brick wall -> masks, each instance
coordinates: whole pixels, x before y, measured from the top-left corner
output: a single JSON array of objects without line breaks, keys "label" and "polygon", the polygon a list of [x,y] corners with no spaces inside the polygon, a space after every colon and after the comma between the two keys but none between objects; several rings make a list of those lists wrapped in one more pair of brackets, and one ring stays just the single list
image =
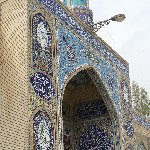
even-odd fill
[{"label": "brick wall", "polygon": [[6,0],[1,3],[1,18],[0,29],[1,33],[0,46],[0,150],[22,150],[27,149],[26,146],[28,142],[28,111],[27,106],[28,102],[27,91],[28,90],[27,83],[27,0]]}]

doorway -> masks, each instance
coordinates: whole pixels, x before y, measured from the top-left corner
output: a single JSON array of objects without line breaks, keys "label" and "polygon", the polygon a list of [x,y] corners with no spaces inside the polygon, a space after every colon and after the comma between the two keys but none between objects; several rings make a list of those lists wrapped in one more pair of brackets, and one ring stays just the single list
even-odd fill
[{"label": "doorway", "polygon": [[63,134],[64,150],[111,150],[115,149],[114,144],[114,133],[113,122],[110,114],[107,109],[107,107],[105,104],[105,99],[102,98],[101,94],[92,80],[89,75],[87,70],[81,70],[81,71],[71,78],[66,87],[64,93],[62,104],[63,129]]}]

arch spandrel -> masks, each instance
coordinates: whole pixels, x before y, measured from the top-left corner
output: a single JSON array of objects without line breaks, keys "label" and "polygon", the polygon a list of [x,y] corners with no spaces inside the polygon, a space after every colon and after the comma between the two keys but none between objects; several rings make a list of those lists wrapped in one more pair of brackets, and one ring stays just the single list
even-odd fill
[{"label": "arch spandrel", "polygon": [[[66,29],[61,26],[58,30],[58,49],[59,53],[58,62],[58,83],[60,108],[61,108],[63,99],[63,96],[66,86],[72,77],[74,76],[82,70],[87,70],[87,72],[97,88],[99,92],[102,96],[105,104],[107,107],[109,113],[113,122],[115,136],[115,140],[114,142],[116,146],[116,149],[120,150],[120,138],[119,121],[120,107],[119,103],[120,99],[119,91],[118,78],[116,69],[108,62],[106,60],[96,53],[94,53],[94,50],[89,46],[78,38],[72,33]],[[60,122],[62,122],[62,118],[60,118]],[[61,117],[61,112],[60,115]]]},{"label": "arch spandrel", "polygon": [[[60,27],[58,31],[58,43],[59,55],[58,74],[58,78],[59,88],[60,92],[63,92],[63,89],[65,85],[66,85],[68,81],[68,76],[70,79],[70,77],[73,72],[74,76],[79,70],[81,70],[92,67],[97,73],[96,77],[100,76],[99,77],[106,88],[111,98],[112,102],[116,109],[117,113],[120,113],[120,106],[118,105],[120,100],[119,90],[118,83],[117,71],[112,65],[99,55],[95,53],[93,49],[70,32],[66,29],[62,27]],[[91,77],[94,77],[95,73],[89,70]]]}]

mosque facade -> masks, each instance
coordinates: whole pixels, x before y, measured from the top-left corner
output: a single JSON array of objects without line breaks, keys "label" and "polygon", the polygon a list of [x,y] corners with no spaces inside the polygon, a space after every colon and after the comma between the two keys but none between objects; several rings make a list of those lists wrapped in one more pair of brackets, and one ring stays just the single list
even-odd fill
[{"label": "mosque facade", "polygon": [[0,3],[0,17],[1,45],[0,70],[1,96],[0,101],[1,116],[0,120],[1,126],[1,138],[0,142],[2,150],[60,150],[150,150],[150,121],[132,112],[130,83],[129,74],[129,64],[103,40],[92,30],[93,23],[93,14],[89,7],[89,0],[65,0],[61,2],[58,0],[2,0]]}]

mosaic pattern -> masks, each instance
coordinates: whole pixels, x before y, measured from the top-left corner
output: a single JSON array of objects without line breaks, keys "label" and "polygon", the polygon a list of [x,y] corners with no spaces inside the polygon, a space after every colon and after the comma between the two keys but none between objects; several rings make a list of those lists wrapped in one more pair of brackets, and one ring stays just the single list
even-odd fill
[{"label": "mosaic pattern", "polygon": [[[120,109],[118,105],[120,98],[118,91],[119,91],[118,87],[117,74],[116,70],[113,69],[111,65],[102,58],[92,52],[92,49],[88,49],[89,47],[82,42],[68,31],[66,31],[62,26],[60,30],[59,28],[58,34],[59,38],[58,39],[60,55],[59,60],[59,68],[58,68],[60,73],[58,77],[59,77],[59,83],[60,87],[58,87],[62,90],[65,79],[67,79],[68,74],[74,71],[76,69],[74,68],[79,68],[85,65],[89,65],[92,66],[97,69],[101,76],[102,80],[106,83],[106,87],[108,88],[110,96],[114,102],[115,108],[116,106],[117,111],[120,111]],[[71,44],[69,45],[72,45],[72,43],[76,43],[76,45],[74,48],[76,56],[72,59],[72,64],[68,59],[67,52],[68,42],[67,43],[65,39],[63,38],[67,36],[69,38],[67,38],[69,42],[70,41]],[[88,56],[90,50],[90,54],[92,53],[92,55]]]},{"label": "mosaic pattern", "polygon": [[129,101],[129,91],[128,87],[127,82],[123,80],[121,84],[122,93],[123,99],[125,99],[128,104]]},{"label": "mosaic pattern", "polygon": [[53,129],[52,124],[49,117],[46,112],[42,110],[43,111],[39,111],[36,115],[35,114],[33,127],[34,129],[34,150],[48,150],[53,149],[54,139],[53,133]]},{"label": "mosaic pattern", "polygon": [[43,15],[41,13],[37,13],[39,14],[34,15],[32,19],[32,39],[33,37],[32,46],[32,55],[33,67],[36,69],[40,69],[38,70],[44,71],[48,74],[51,74],[52,72],[52,48],[51,50],[52,36],[51,31],[49,27],[48,23],[45,19]]},{"label": "mosaic pattern", "polygon": [[[125,62],[116,54],[96,37],[89,32],[74,19],[71,15],[66,12],[59,2],[57,2],[54,0],[37,0],[48,10],[57,17],[58,21],[57,23],[58,35],[58,52],[59,56],[57,61],[59,62],[58,71],[58,78],[59,84],[58,91],[61,93],[69,75],[69,74],[77,71],[77,68],[83,68],[86,66],[92,66],[99,75],[106,88],[105,92],[102,92],[107,101],[109,101],[106,95],[108,94],[114,105],[118,113],[120,114],[120,106],[118,106],[120,100],[118,82],[118,76],[117,69],[120,69],[127,77],[129,73],[128,70],[128,64]],[[51,46],[52,40],[52,35],[51,30],[43,15],[39,13],[34,15],[32,19],[32,34],[33,38],[32,45],[33,56],[32,54],[33,69],[37,71],[31,76],[30,81],[32,86],[34,90],[37,95],[44,99],[50,100],[52,96],[55,96],[55,91],[52,80],[52,50]],[[94,122],[90,118],[104,115],[106,111],[105,107],[100,107],[101,104],[96,103],[96,104],[93,103],[89,105],[85,105],[79,109],[74,112],[79,118],[84,119],[88,119],[88,123],[83,123],[85,128],[81,132],[81,134],[78,141],[76,141],[77,149],[99,149],[103,150],[109,149],[113,150],[114,148],[111,140],[115,137],[116,144],[120,145],[119,141],[120,139],[119,133],[116,137],[116,132],[112,128],[114,127],[118,129],[117,123],[115,122],[117,119],[114,112],[113,113],[114,120],[107,120],[109,119],[102,120],[100,119]],[[54,143],[51,120],[43,113],[42,114],[34,118],[34,128],[34,137],[35,149],[51,149]],[[71,129],[67,127],[64,132],[64,144],[65,149],[71,149],[71,144],[70,133]],[[134,130],[130,120],[126,120],[123,123],[123,127],[129,137],[133,137]],[[89,17],[92,17],[92,14],[86,14],[86,10],[85,7],[79,8],[84,10],[80,12],[79,16],[82,20],[89,21],[88,24],[92,23]],[[122,95],[124,102],[129,102],[128,87],[123,86],[123,95]],[[113,130],[109,136],[107,131],[101,128],[96,124],[105,124],[108,128]],[[59,22],[63,22],[65,26],[66,25],[80,37],[83,41],[62,26]],[[59,131],[58,135],[62,134],[61,126],[62,120],[61,116],[58,116]],[[129,106],[124,105],[124,112],[127,114]],[[68,110],[63,107],[63,114],[66,114]],[[102,86],[100,82],[97,83],[98,87]],[[99,111],[94,111],[95,108]],[[77,14],[78,9],[75,10]],[[126,147],[129,149],[131,147]],[[85,113],[78,113],[83,112]]]},{"label": "mosaic pattern", "polygon": [[129,74],[128,65],[121,60],[120,61],[120,57],[119,57],[113,53],[111,49],[108,48],[101,42],[95,37],[92,35],[83,27],[69,14],[65,11],[59,3],[54,0],[48,0],[50,1],[44,0],[37,0],[42,4],[52,13],[56,16],[68,26],[80,36],[87,42],[92,45],[94,49],[98,51],[103,57],[107,59],[116,66],[116,68],[120,69],[121,70],[128,76]]},{"label": "mosaic pattern", "polygon": [[90,75],[88,75],[86,70],[81,70],[81,71],[76,74],[76,75],[72,77],[68,84],[72,85],[73,86],[84,85],[89,83],[92,82],[91,78],[88,76]]},{"label": "mosaic pattern", "polygon": [[74,6],[73,11],[76,15],[77,16],[87,25],[91,26],[94,25],[93,20],[93,14],[91,10],[89,9],[87,8],[89,7],[81,6],[77,6],[79,7],[75,7]]},{"label": "mosaic pattern", "polygon": [[109,129],[113,126],[113,123],[110,117],[106,116],[108,117],[102,118],[104,117],[100,117],[92,119],[91,118],[84,120],[82,120],[78,121],[80,120],[75,120],[76,122],[74,125],[74,129],[75,133],[77,133],[78,134],[79,132],[79,136],[84,130],[84,129],[88,127],[89,126],[95,125],[100,126],[102,126]]},{"label": "mosaic pattern", "polygon": [[108,115],[107,109],[106,106],[102,100],[101,101],[99,100],[97,101],[92,102],[76,105],[75,108],[75,116],[81,119],[89,119],[95,117],[105,116]]},{"label": "mosaic pattern", "polygon": [[52,41],[52,35],[51,30],[48,23],[45,18],[41,13],[36,13],[32,18],[32,66],[37,72],[33,74],[30,78],[30,82],[36,94],[42,98],[48,100],[50,100],[52,96],[55,96],[55,91],[54,87],[52,83],[52,77],[51,79],[52,73],[52,47],[51,49]]},{"label": "mosaic pattern", "polygon": [[[89,102],[79,103],[78,105],[72,106],[74,108],[73,111],[67,111],[70,106],[65,104],[65,112],[69,113],[72,117],[70,118],[66,121],[65,120],[63,125],[64,129],[64,147],[68,148],[68,150],[72,149],[77,150],[81,150],[85,149],[86,150],[93,149],[95,148],[97,150],[97,148],[101,149],[109,149],[113,150],[115,147],[113,143],[113,140],[115,135],[113,129],[114,123],[109,116],[108,112],[105,105],[103,101],[96,100]],[[106,129],[98,129],[98,126],[99,127],[103,127]],[[66,114],[64,112],[63,119]],[[81,119],[77,119],[75,118],[80,118]],[[109,132],[106,130],[109,129]],[[80,114],[81,112],[81,116],[79,116]],[[103,114],[102,112],[103,109]],[[99,131],[98,133],[97,130]],[[118,141],[119,143],[119,138]]]},{"label": "mosaic pattern", "polygon": [[134,129],[132,125],[131,121],[125,121],[124,126],[124,128],[126,131],[127,136],[132,137],[134,133]]},{"label": "mosaic pattern", "polygon": [[73,37],[69,35],[65,35],[61,38],[63,38],[63,40],[66,44],[66,49],[67,53],[68,61],[74,61],[75,57],[75,52],[76,44],[77,44]]},{"label": "mosaic pattern", "polygon": [[122,99],[122,115],[124,119],[123,127],[125,130],[125,134],[123,134],[123,136],[127,135],[128,137],[132,138],[134,134],[134,129],[132,123],[132,115],[130,101],[129,90],[128,83],[124,80],[122,80],[121,83]]},{"label": "mosaic pattern", "polygon": [[67,6],[68,2],[72,7],[81,6],[87,6],[87,0],[70,0],[72,1],[68,0],[63,0],[64,5]]},{"label": "mosaic pattern", "polygon": [[[114,118],[115,123],[117,119],[117,114],[115,113],[119,112],[120,112],[120,108],[116,108],[113,101],[112,101],[110,96],[109,95],[109,94],[106,88],[105,87],[104,83],[99,79],[99,75],[98,74],[95,70],[91,69],[89,69],[87,70],[90,77],[94,83],[101,94],[102,97],[106,106],[107,106],[107,111],[108,109],[109,114],[111,114],[112,118]],[[111,85],[110,88],[112,91]],[[109,86],[109,82],[107,82],[108,84]],[[115,90],[115,87],[114,88]],[[116,111],[117,109],[117,112]]]},{"label": "mosaic pattern", "polygon": [[141,125],[145,127],[146,128],[150,129],[150,122],[145,119],[144,119],[139,116],[135,114],[133,114],[133,120],[137,122]]},{"label": "mosaic pattern", "polygon": [[33,87],[36,94],[42,98],[47,99],[45,100],[50,100],[52,96],[55,96],[55,90],[53,85],[51,79],[49,79],[47,75],[40,72],[35,73],[30,79],[30,83],[31,81],[32,87]]},{"label": "mosaic pattern", "polygon": [[121,82],[122,97],[122,111],[123,115],[127,116],[131,118],[132,116],[131,108],[130,104],[129,89],[127,82],[124,80]]},{"label": "mosaic pattern", "polygon": [[93,126],[89,126],[87,130],[84,132],[82,134],[79,140],[78,149],[79,150],[106,150],[106,149],[108,150],[112,150],[115,148],[111,146],[114,144],[112,144],[107,132],[101,129],[95,125],[91,125]]}]

